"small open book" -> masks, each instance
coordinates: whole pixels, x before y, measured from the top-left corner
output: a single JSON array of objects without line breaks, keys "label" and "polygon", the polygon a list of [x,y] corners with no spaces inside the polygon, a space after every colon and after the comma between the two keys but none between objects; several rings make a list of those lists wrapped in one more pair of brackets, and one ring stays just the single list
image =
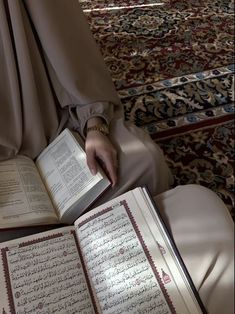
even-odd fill
[{"label": "small open book", "polygon": [[0,297],[0,312],[5,313],[103,313],[108,314],[133,313],[165,314],[170,313],[189,314],[206,313],[196,291],[158,212],[145,189],[136,188],[94,209],[78,218],[72,227],[64,227],[11,241],[0,244],[0,280],[1,284]]},{"label": "small open book", "polygon": [[0,163],[0,228],[8,228],[41,224],[52,224],[60,222],[67,223],[72,223],[110,186],[110,182],[102,170],[100,169],[94,177],[90,172],[86,162],[86,156],[81,139],[75,133],[71,133],[67,128],[39,155],[35,163],[29,158],[24,156],[20,156]]}]

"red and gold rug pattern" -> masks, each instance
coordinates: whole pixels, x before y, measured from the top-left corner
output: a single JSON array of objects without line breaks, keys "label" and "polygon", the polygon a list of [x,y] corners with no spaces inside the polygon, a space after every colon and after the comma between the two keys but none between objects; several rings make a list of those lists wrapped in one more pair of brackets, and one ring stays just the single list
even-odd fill
[{"label": "red and gold rug pattern", "polygon": [[234,3],[230,0],[190,0],[186,1],[182,0],[79,0],[87,18],[94,36],[101,51],[123,105],[126,119],[145,129],[162,148],[175,180],[175,185],[193,183],[204,185],[216,192],[225,203],[234,217],[234,210],[234,159],[235,155],[234,138]]}]

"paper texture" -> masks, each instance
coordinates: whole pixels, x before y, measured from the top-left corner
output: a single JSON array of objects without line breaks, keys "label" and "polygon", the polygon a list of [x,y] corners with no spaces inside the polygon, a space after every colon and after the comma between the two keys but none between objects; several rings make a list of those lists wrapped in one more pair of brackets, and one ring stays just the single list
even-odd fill
[{"label": "paper texture", "polygon": [[35,223],[39,222],[53,221],[57,220],[52,204],[35,166],[32,160],[23,156],[20,156],[0,163],[0,227],[7,227],[15,224],[20,225],[27,225],[27,222]]},{"label": "paper texture", "polygon": [[76,220],[74,227],[67,227],[0,244],[1,254],[0,279],[4,284],[5,289],[0,294],[0,309],[14,313],[98,313],[110,314],[133,313],[166,314],[174,313],[183,314],[195,314],[204,313],[201,309],[180,261],[164,227],[147,193],[141,187],[124,194],[105,204],[85,214]]},{"label": "paper texture", "polygon": [[[154,220],[149,211],[146,197],[140,191],[135,190],[117,198],[113,201],[107,203],[106,207],[100,206],[95,212],[89,213],[78,219],[75,223],[80,245],[83,252],[86,265],[98,300],[103,313],[134,313],[139,311],[145,313],[170,313],[191,314],[202,313],[192,292],[190,287],[186,281],[180,266],[176,262],[174,253],[170,247],[165,241],[163,230],[158,226],[154,229],[158,232],[153,236],[152,229],[149,225]],[[169,270],[173,264],[175,268]]]},{"label": "paper texture", "polygon": [[33,241],[28,240],[24,241],[19,240],[20,245],[14,245],[14,242],[9,246],[2,248],[1,252],[3,263],[0,270],[1,282],[7,283],[7,287],[8,295],[3,296],[3,290],[1,290],[1,297],[0,306],[8,313],[72,313],[94,313],[94,310],[87,282],[79,252],[72,228],[64,228],[42,234],[45,236],[36,235]]},{"label": "paper texture", "polygon": [[65,130],[48,146],[38,158],[36,163],[54,204],[56,209],[59,211],[60,218],[69,208],[102,179],[102,176],[98,173],[95,177],[91,174],[86,163],[86,156],[84,150],[80,147],[75,139],[68,130]]}]

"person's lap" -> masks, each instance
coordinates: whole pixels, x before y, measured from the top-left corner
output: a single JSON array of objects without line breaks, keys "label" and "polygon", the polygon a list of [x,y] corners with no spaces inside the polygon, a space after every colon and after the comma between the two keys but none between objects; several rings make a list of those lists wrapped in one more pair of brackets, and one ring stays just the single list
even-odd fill
[{"label": "person's lap", "polygon": [[95,203],[96,206],[129,190],[139,186],[146,186],[152,195],[156,195],[169,189],[172,182],[172,176],[166,162],[163,154],[159,146],[155,144],[147,133],[139,128],[138,128],[132,124],[124,123],[122,119],[115,119],[110,126],[110,137],[116,148],[118,153],[118,182],[117,186],[111,189],[104,194],[102,198]]},{"label": "person's lap", "polygon": [[122,120],[116,120],[111,127],[111,135],[113,142],[117,145],[119,156],[119,174],[120,180],[117,187],[110,191],[109,199],[137,186],[147,186],[153,196],[159,195],[155,199],[171,232],[195,285],[210,313],[232,313],[233,305],[233,265],[234,261],[233,252],[233,223],[230,215],[226,207],[216,194],[208,189],[198,185],[192,185],[180,186],[170,190],[169,189],[172,182],[172,178],[162,152],[158,145],[156,145],[144,131],[131,124],[124,124]]},{"label": "person's lap", "polygon": [[[231,313],[233,286],[233,224],[225,206],[215,194],[209,190],[196,185],[180,186],[169,190],[172,178],[160,148],[156,145],[144,131],[132,125],[127,125],[120,119],[112,122],[110,136],[118,151],[119,165],[119,182],[115,188],[110,188],[94,206],[95,207],[110,199],[138,186],[147,186],[161,212],[179,250],[193,281],[210,313]],[[44,227],[0,233],[0,242],[37,232],[43,231]]]},{"label": "person's lap", "polygon": [[164,220],[173,237],[179,251],[195,285],[204,303],[210,314],[232,314],[234,309],[233,305],[234,289],[234,225],[228,210],[216,194],[208,189],[198,185],[186,185],[174,188],[155,197],[155,201],[162,214]]}]

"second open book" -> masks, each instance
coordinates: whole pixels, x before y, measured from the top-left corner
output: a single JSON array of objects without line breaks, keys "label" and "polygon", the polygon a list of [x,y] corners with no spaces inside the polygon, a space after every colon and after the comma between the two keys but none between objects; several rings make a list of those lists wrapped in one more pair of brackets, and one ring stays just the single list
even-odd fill
[{"label": "second open book", "polygon": [[65,129],[38,157],[36,162],[25,156],[19,156],[0,163],[0,229],[36,225],[59,223],[72,223],[110,186],[110,182],[100,167],[98,173],[94,176],[91,174],[86,162],[86,155],[84,150],[82,141],[77,134]]},{"label": "second open book", "polygon": [[166,230],[159,214],[145,189],[138,188],[122,195],[102,205],[83,215],[75,221],[74,226],[61,228],[0,244],[0,282],[2,283],[0,295],[0,308],[7,313],[104,313],[108,314],[133,313],[165,314],[169,313],[190,314],[204,313],[205,311],[173,243]]}]

